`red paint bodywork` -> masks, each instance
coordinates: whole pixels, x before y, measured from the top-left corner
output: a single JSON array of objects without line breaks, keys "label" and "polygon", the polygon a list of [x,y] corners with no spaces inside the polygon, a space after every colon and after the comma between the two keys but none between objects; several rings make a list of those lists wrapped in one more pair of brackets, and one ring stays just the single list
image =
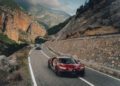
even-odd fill
[{"label": "red paint bodywork", "polygon": [[[57,71],[61,73],[73,73],[80,74],[80,73],[85,71],[85,65],[79,62],[77,62],[74,64],[65,64],[61,63],[57,60],[59,60],[59,58],[52,58],[48,60],[48,66],[53,70],[56,72]],[[56,61],[54,65],[53,64],[53,60],[56,59]]]}]

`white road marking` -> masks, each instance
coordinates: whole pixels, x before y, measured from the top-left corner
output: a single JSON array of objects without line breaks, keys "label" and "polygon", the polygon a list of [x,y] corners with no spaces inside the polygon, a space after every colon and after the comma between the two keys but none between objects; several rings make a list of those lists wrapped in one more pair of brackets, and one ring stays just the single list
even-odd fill
[{"label": "white road marking", "polygon": [[[34,74],[32,68],[30,58],[29,56],[28,58],[29,68],[31,76],[33,82],[33,86],[37,86],[37,85]],[[30,55],[32,52],[34,48],[30,50],[29,55],[30,57]]]},{"label": "white road marking", "polygon": [[32,48],[29,53],[29,55],[32,53],[35,48]]},{"label": "white road marking", "polygon": [[98,73],[109,77],[114,79],[118,81],[120,81],[120,79],[114,77],[104,73],[93,69],[88,67],[87,68]]},{"label": "white road marking", "polygon": [[94,85],[88,81],[83,78],[79,77],[79,79],[83,81],[89,85],[92,86],[96,86]]},{"label": "white road marking", "polygon": [[32,50],[30,50],[29,55],[31,54]]},{"label": "white road marking", "polygon": [[41,51],[47,58],[51,58],[50,57],[41,50]]},{"label": "white road marking", "polygon": [[57,55],[53,52],[47,47],[47,48],[50,52],[51,53],[54,55]]}]

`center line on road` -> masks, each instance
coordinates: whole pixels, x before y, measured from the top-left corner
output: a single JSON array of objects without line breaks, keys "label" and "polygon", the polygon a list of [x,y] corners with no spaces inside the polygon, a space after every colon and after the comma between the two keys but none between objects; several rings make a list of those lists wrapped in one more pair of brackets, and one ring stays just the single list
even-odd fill
[{"label": "center line on road", "polygon": [[41,50],[41,51],[47,58],[51,58],[50,57]]},{"label": "center line on road", "polygon": [[83,78],[79,77],[79,79],[83,81],[89,85],[92,86],[96,86],[94,85],[88,81]]}]

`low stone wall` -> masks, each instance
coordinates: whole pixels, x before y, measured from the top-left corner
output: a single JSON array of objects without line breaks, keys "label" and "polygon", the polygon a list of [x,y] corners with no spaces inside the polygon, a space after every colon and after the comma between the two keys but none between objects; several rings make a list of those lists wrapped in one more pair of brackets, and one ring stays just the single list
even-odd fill
[{"label": "low stone wall", "polygon": [[60,53],[73,55],[78,57],[83,62],[87,65],[98,70],[105,72],[118,77],[119,79],[120,77],[120,36],[119,34],[117,35],[100,36],[88,37],[73,39],[64,40],[54,41],[50,41],[45,43],[45,45],[49,48],[53,49],[53,50],[58,52]]}]

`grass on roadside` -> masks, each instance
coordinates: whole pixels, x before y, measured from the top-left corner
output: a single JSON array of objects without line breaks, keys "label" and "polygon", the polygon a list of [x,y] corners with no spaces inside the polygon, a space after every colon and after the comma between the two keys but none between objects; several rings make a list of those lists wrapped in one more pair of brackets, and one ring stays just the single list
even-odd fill
[{"label": "grass on roadside", "polygon": [[0,34],[0,50],[1,54],[8,56],[21,49],[26,46],[28,45],[26,44],[18,44],[14,41],[10,39],[5,35],[4,36],[1,32]]},{"label": "grass on roadside", "polygon": [[[0,62],[0,86],[32,86],[31,76],[30,74],[28,62],[28,55],[30,48],[31,47],[25,47],[23,48],[11,55],[12,56],[6,57],[9,59],[3,61],[6,62],[7,62],[8,65],[3,65],[1,61]],[[8,63],[12,61],[14,63],[10,64],[12,63]],[[8,67],[6,71],[6,66]],[[10,70],[10,71],[8,70],[9,68]]]},{"label": "grass on roadside", "polygon": [[26,48],[17,53],[17,60],[20,66],[20,71],[23,78],[23,83],[25,83],[21,86],[32,86],[30,73],[29,69],[28,58],[28,54],[30,49],[28,48]]}]

